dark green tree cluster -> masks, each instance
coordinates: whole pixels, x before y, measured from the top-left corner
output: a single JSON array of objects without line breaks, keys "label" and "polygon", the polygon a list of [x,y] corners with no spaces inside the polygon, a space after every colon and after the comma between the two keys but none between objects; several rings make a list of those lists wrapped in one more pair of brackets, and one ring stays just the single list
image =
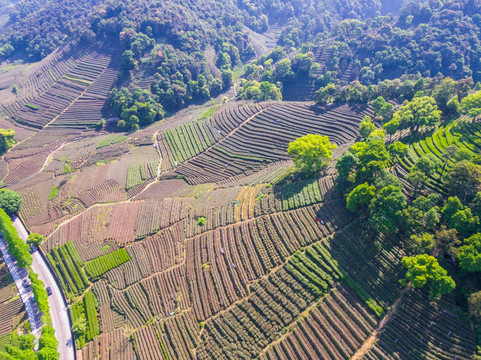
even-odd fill
[{"label": "dark green tree cluster", "polygon": [[0,208],[0,231],[8,245],[8,250],[17,261],[17,265],[23,268],[28,268],[32,263],[32,257],[29,250],[29,246],[21,240],[10,218],[4,210]]},{"label": "dark green tree cluster", "polygon": [[10,343],[5,347],[5,351],[0,352],[0,360],[59,360],[60,356],[57,350],[58,342],[54,335],[55,331],[51,326],[47,325],[42,328],[39,340],[38,353],[34,352],[35,337],[33,334],[23,335],[19,335],[15,334],[11,336]]},{"label": "dark green tree cluster", "polygon": [[21,195],[14,191],[6,189],[0,189],[0,206],[8,215],[12,215],[19,212],[21,208],[22,202],[23,204],[23,199]]},{"label": "dark green tree cluster", "polygon": [[[398,18],[385,16],[368,19],[364,21],[346,20],[336,25],[331,33],[338,40],[331,45],[330,50],[332,55],[327,67],[331,79],[329,82],[338,83],[347,68],[356,74],[362,85],[375,84],[387,78],[397,78],[404,74],[420,74],[425,77],[433,77],[439,74],[457,79],[472,77],[478,82],[481,78],[481,65],[477,60],[481,55],[481,42],[478,35],[481,29],[480,13],[481,5],[469,0],[453,1],[406,2]],[[468,42],[470,47],[464,46]],[[321,78],[321,83],[326,80]]]},{"label": "dark green tree cluster", "polygon": [[248,81],[243,79],[240,84],[238,94],[239,99],[250,99],[258,101],[271,100],[282,100],[282,94],[280,90],[276,85],[266,81],[260,82],[260,83],[254,80]]},{"label": "dark green tree cluster", "polygon": [[168,110],[174,110],[184,106],[192,100],[207,99],[217,95],[224,89],[228,89],[232,84],[232,78],[228,78],[231,65],[225,66],[220,78],[213,76],[205,58],[202,54],[197,52],[190,54],[185,53],[168,45],[159,45],[152,52],[149,61],[149,66],[155,69],[154,80],[151,86],[151,91],[156,100]]},{"label": "dark green tree cluster", "polygon": [[312,38],[317,34],[322,32],[329,31],[333,25],[343,19],[350,18],[364,19],[378,15],[381,9],[381,1],[375,0],[370,0],[366,1],[356,0],[347,2],[340,0],[321,0],[313,2],[303,0],[299,0],[287,2],[280,0],[267,1],[261,0],[242,0],[239,6],[242,11],[244,19],[246,25],[255,31],[260,32],[267,30],[267,24],[288,24],[282,32],[280,38],[280,44],[291,47],[299,45],[301,41],[305,41]]},{"label": "dark green tree cluster", "polygon": [[314,53],[306,46],[296,55],[291,60],[287,55],[286,51],[281,47],[277,47],[267,54],[262,56],[254,62],[247,65],[243,76],[248,80],[267,81],[274,83],[278,83],[286,85],[300,79],[301,81],[307,77],[314,77],[317,73],[320,65],[314,62]]},{"label": "dark green tree cluster", "polygon": [[157,102],[148,90],[143,90],[138,87],[136,87],[131,90],[127,88],[121,88],[120,90],[114,89],[110,92],[108,100],[109,104],[121,120],[117,124],[118,130],[136,131],[142,126],[148,125],[163,118],[165,114],[162,105]]},{"label": "dark green tree cluster", "polygon": [[[398,233],[404,237],[404,246],[407,252],[414,256],[403,258],[403,264],[407,269],[406,279],[414,287],[429,287],[431,297],[436,298],[453,290],[456,284],[446,271],[431,254],[434,248],[452,248],[460,243],[457,237],[457,231],[450,229],[453,225],[447,220],[448,214],[457,221],[464,221],[463,215],[457,212],[465,210],[459,202],[459,206],[442,204],[439,195],[418,196],[411,199],[405,196],[402,183],[387,170],[395,161],[403,158],[407,152],[407,146],[400,142],[395,142],[386,147],[382,130],[372,130],[369,119],[364,119],[361,125],[365,141],[355,143],[337,162],[336,167],[338,171],[337,185],[346,196],[346,208],[353,212],[357,212],[363,217],[367,217],[373,228],[388,235]],[[416,166],[425,172],[434,171],[431,167],[429,161],[420,161]],[[470,250],[477,245],[476,241],[471,241],[470,248],[464,251],[474,258]],[[465,228],[471,219],[461,225]],[[384,106],[380,100],[378,110]],[[442,221],[444,227],[438,228]],[[481,193],[479,197],[481,204]]]},{"label": "dark green tree cluster", "polygon": [[15,140],[14,138],[15,134],[16,134],[14,130],[10,129],[0,129],[0,154],[4,153],[15,144]]},{"label": "dark green tree cluster", "polygon": [[397,142],[387,148],[385,144],[382,129],[370,133],[365,141],[356,143],[337,161],[336,166],[339,175],[337,181],[338,186],[342,192],[346,194],[347,208],[354,212],[358,212],[368,217],[372,226],[382,232],[395,233],[404,219],[404,213],[407,203],[402,191],[402,184],[387,169],[396,159],[404,156],[406,151],[405,145]]},{"label": "dark green tree cluster", "polygon": [[425,96],[421,97],[416,97],[409,101],[406,100],[404,104],[393,114],[393,118],[383,126],[388,134],[392,135],[399,129],[404,129],[409,128],[412,132],[417,131],[424,126],[431,127],[435,125],[440,121],[441,115],[441,111],[439,110],[435,101],[432,97]]}]

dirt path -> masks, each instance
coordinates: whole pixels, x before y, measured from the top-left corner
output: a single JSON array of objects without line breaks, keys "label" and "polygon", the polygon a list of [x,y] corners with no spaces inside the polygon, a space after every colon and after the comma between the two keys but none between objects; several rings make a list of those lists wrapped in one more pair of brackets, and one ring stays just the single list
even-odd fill
[{"label": "dirt path", "polygon": [[126,201],[129,202],[132,200],[134,200],[138,197],[158,181],[160,177],[161,173],[161,168],[163,159],[160,151],[160,147],[158,141],[157,136],[160,131],[161,130],[157,130],[153,135],[154,142],[156,147],[156,152],[158,153],[159,157],[159,162],[157,168],[156,177],[139,193]]},{"label": "dirt path", "polygon": [[410,285],[407,285],[401,292],[400,296],[396,300],[393,305],[391,310],[387,313],[381,321],[378,326],[366,340],[361,347],[357,351],[350,359],[353,360],[359,360],[363,358],[369,351],[374,345],[378,338],[380,333],[396,313],[399,306],[404,296],[410,289]]}]

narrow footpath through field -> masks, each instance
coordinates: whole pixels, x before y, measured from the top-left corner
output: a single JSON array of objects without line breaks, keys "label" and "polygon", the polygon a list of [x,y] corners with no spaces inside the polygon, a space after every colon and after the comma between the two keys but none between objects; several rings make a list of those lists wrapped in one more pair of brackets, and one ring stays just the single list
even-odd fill
[{"label": "narrow footpath through field", "polygon": [[389,322],[395,313],[396,313],[399,306],[403,299],[405,294],[410,290],[410,285],[407,285],[402,291],[400,295],[396,300],[393,305],[391,309],[384,317],[381,321],[378,326],[366,340],[361,347],[357,351],[350,359],[353,360],[359,360],[363,358],[369,351],[374,345],[383,329]]},{"label": "narrow footpath through field", "polygon": [[[51,287],[52,294],[49,298],[50,313],[52,321],[52,325],[55,330],[55,336],[59,342],[58,350],[60,354],[60,360],[75,360],[74,342],[72,335],[70,319],[68,315],[68,311],[67,304],[50,268],[46,261],[39,251],[32,254],[33,260],[32,269],[44,283],[46,287]],[[19,217],[15,217],[13,223],[19,234],[19,235],[25,242],[29,234]],[[28,305],[24,300],[26,307]]]}]

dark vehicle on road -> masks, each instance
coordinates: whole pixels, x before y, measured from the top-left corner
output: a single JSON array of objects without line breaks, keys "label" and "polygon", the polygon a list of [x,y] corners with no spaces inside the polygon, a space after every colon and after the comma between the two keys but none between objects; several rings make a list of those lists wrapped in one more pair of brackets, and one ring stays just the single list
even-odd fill
[{"label": "dark vehicle on road", "polygon": [[23,287],[27,288],[28,287],[30,286],[30,281],[27,279],[23,279],[22,282]]},{"label": "dark vehicle on road", "polygon": [[48,294],[48,296],[52,295],[52,291],[50,287],[47,287],[46,290]]}]

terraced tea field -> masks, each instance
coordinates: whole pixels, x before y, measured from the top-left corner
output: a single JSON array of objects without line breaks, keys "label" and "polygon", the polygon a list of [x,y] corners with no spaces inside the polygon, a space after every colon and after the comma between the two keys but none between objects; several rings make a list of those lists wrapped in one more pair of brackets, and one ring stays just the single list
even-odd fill
[{"label": "terraced tea field", "polygon": [[[49,116],[39,99],[37,110],[18,108],[14,113],[28,126],[46,125],[42,117],[56,119],[48,126],[14,148],[0,163],[4,183],[25,198],[20,215],[29,229],[47,236],[41,245],[67,297],[73,321],[84,318],[88,329],[76,342],[78,357],[84,359],[349,359],[363,347],[401,293],[403,250],[399,238],[381,235],[347,209],[336,188],[334,161],[317,178],[297,176],[286,150],[288,142],[312,132],[326,135],[339,146],[333,156],[336,160],[357,137],[360,120],[373,113],[369,106],[343,105],[324,108],[301,102],[228,103],[217,108],[211,117],[201,118],[203,108],[179,115],[132,134],[114,135],[81,130],[101,114],[100,107],[112,77],[109,63],[117,60],[90,53],[72,65],[64,75],[43,93],[46,100],[57,86],[69,86],[70,95]],[[439,324],[425,344],[407,336],[396,341],[395,335],[404,328],[398,317],[388,323],[375,345],[367,349],[364,359],[385,359],[392,352],[433,357],[433,340],[443,349],[455,338],[456,353],[461,360],[474,353],[474,332],[461,322],[446,332],[448,321],[441,314],[448,299],[444,299],[412,321],[412,335],[433,321]],[[407,171],[424,147],[437,141],[444,147],[451,143],[470,148],[465,137],[448,136],[445,128],[420,144],[414,141],[399,171]],[[407,309],[426,306],[421,293],[408,294],[403,306]],[[29,116],[38,110],[35,123]],[[436,176],[430,184],[436,186]]]}]

